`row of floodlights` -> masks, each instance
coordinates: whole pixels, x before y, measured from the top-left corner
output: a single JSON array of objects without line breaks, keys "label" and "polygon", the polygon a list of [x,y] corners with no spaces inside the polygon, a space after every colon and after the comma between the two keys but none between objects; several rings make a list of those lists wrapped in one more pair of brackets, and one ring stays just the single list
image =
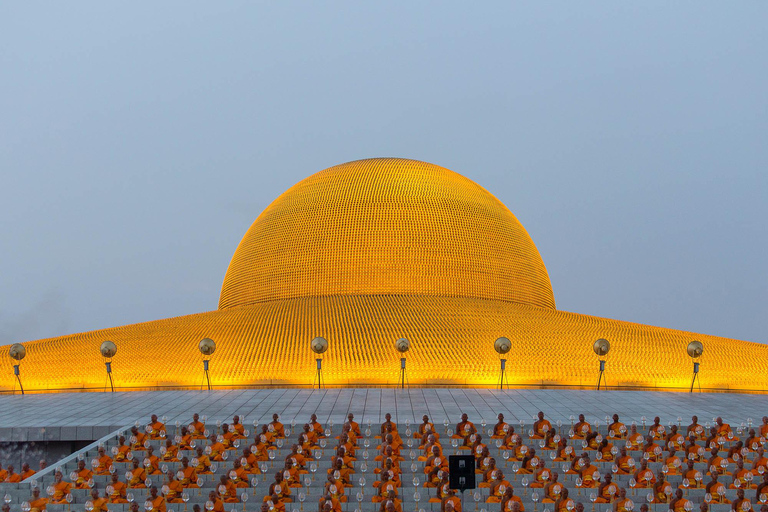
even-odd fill
[{"label": "row of floodlights", "polygon": [[[198,345],[199,351],[206,357],[210,356],[216,351],[216,344],[211,338],[203,338]],[[600,357],[605,356],[610,350],[610,342],[602,338],[595,341],[593,345],[593,351]],[[108,358],[114,357],[118,349],[114,342],[107,340],[100,345],[100,352],[103,357]],[[322,337],[317,337],[312,340],[310,345],[313,352],[321,354],[327,351],[329,345],[327,340]],[[500,337],[494,343],[494,349],[501,355],[508,353],[511,349],[512,345],[509,339],[505,337]],[[22,344],[16,343],[11,346],[9,354],[12,359],[20,362],[26,355],[26,349]],[[694,340],[687,345],[687,353],[692,358],[699,358],[703,352],[703,343]],[[410,341],[402,337],[395,342],[395,347],[401,354],[410,350]]]}]

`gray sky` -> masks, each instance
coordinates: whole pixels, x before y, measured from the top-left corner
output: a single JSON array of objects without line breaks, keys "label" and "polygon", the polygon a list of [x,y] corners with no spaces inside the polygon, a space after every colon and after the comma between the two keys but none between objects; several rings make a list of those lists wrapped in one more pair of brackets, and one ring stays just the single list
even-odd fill
[{"label": "gray sky", "polygon": [[765,261],[768,178],[768,2],[663,2],[439,2],[145,2],[25,2],[0,3],[0,174],[3,205],[0,220],[0,341],[9,343],[216,309],[223,276],[239,240],[259,213],[286,188],[320,169],[359,158],[385,156],[415,158],[445,166],[478,182],[502,200],[528,229],[549,270],[558,309],[755,341],[767,341],[768,274]]}]

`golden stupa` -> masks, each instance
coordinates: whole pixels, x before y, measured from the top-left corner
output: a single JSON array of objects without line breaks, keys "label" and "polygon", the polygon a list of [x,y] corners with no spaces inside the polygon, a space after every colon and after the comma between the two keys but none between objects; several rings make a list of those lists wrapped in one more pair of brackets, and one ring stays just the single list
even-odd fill
[{"label": "golden stupa", "polygon": [[[290,188],[263,211],[243,237],[225,275],[217,311],[83,333],[25,343],[27,357],[20,363],[25,390],[103,389],[107,378],[99,348],[106,339],[118,346],[112,365],[116,388],[199,387],[205,382],[198,342],[206,337],[216,341],[216,351],[210,358],[210,376],[214,387],[312,385],[317,370],[309,342],[318,335],[329,340],[323,363],[324,384],[333,386],[394,385],[400,380],[400,354],[395,347],[396,339],[407,338],[412,345],[406,355],[408,384],[495,386],[499,377],[499,355],[494,350],[494,341],[503,335],[511,340],[506,379],[513,386],[595,386],[599,361],[592,347],[598,337],[610,340],[606,371],[608,387],[688,388],[693,366],[685,348],[692,339],[704,343],[700,384],[703,389],[768,390],[768,349],[765,345],[558,311],[545,265],[525,228],[499,200],[474,182],[447,169],[419,161],[385,158],[351,162],[320,171]],[[0,388],[13,389],[15,378],[10,368],[0,376]]]}]

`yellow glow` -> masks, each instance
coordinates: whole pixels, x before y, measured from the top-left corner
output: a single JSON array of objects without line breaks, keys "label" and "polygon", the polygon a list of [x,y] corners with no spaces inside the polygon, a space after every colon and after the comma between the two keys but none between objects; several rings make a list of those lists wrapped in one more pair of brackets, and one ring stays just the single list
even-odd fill
[{"label": "yellow glow", "polygon": [[[406,357],[410,385],[496,385],[500,363],[492,343],[501,335],[512,341],[507,363],[509,384],[595,386],[599,361],[591,349],[595,338],[607,338],[611,344],[606,371],[609,386],[689,387],[693,367],[685,346],[694,338],[705,346],[700,377],[702,388],[768,391],[768,346],[557,311],[546,268],[526,231],[509,210],[483,188],[444,168],[411,160],[377,159],[349,163],[319,172],[291,188],[264,211],[243,237],[226,274],[217,311],[25,343],[28,355],[21,363],[22,379],[27,390],[104,389],[107,377],[98,346],[108,338],[119,347],[112,365],[117,388],[167,386],[198,387],[203,384],[202,357],[197,347],[203,337],[215,339],[217,347],[209,365],[214,386],[311,385],[315,374],[314,356],[308,344],[317,335],[329,341],[323,364],[326,385],[393,385],[398,382],[400,365],[394,342],[403,336],[412,342]],[[15,387],[9,358],[6,372],[0,372],[0,389]]]}]

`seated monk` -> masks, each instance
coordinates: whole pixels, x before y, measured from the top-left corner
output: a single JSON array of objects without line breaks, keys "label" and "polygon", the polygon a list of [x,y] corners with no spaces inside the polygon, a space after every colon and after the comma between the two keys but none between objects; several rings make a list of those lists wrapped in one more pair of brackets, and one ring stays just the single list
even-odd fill
[{"label": "seated monk", "polygon": [[269,498],[266,502],[262,504],[262,509],[266,512],[286,512],[285,505],[283,501],[279,500],[275,494],[274,496],[268,497]]},{"label": "seated monk", "polygon": [[486,445],[482,451],[475,459],[475,474],[483,474],[488,469],[487,467],[491,460],[490,451]]},{"label": "seated monk", "polygon": [[501,512],[524,512],[524,506],[521,499],[518,496],[514,495],[514,491],[512,486],[509,486],[505,491],[502,497],[501,502],[501,506],[500,508]]},{"label": "seated monk", "polygon": [[742,441],[738,441],[731,446],[728,450],[726,458],[727,458],[729,462],[734,463],[743,458],[741,453],[744,449],[743,443]]},{"label": "seated monk", "polygon": [[300,473],[307,473],[306,466],[306,458],[301,452],[301,447],[297,444],[293,444],[291,448],[292,451],[286,456],[286,459],[291,459],[294,465]]},{"label": "seated monk", "polygon": [[619,452],[619,456],[616,461],[616,464],[618,468],[617,474],[624,475],[632,474],[635,469],[635,462],[633,458],[627,454],[627,451],[625,447],[622,447]]},{"label": "seated monk", "polygon": [[672,495],[672,485],[666,480],[664,474],[660,469],[657,474],[658,477],[656,482],[653,487],[653,499],[652,503],[658,504],[659,503],[667,503]]},{"label": "seated monk", "polygon": [[357,438],[362,437],[362,434],[360,428],[359,423],[355,422],[353,413],[349,413],[347,417],[347,422],[346,422],[349,426],[352,432]]},{"label": "seated monk", "polygon": [[719,452],[717,448],[713,448],[710,452],[711,456],[707,462],[707,467],[710,473],[712,473],[714,467],[714,470],[717,474],[722,475],[730,474],[727,470],[727,460],[719,456]]},{"label": "seated monk", "polygon": [[563,485],[558,481],[560,475],[555,471],[553,471],[551,477],[550,481],[546,484],[544,488],[543,493],[542,503],[555,503],[558,499],[561,493],[564,489]]},{"label": "seated monk", "polygon": [[[381,468],[376,468],[376,472],[380,474],[387,473],[389,476],[389,480],[395,483],[398,487],[402,486],[400,476],[401,470],[391,459],[387,459]],[[345,485],[345,487],[351,487],[351,480],[349,477],[349,473],[346,473],[347,478],[341,478]],[[377,483],[374,481],[374,487],[377,487]],[[340,474],[344,477],[344,472]]]},{"label": "seated monk", "polygon": [[168,471],[167,475],[168,483],[163,488],[163,496],[167,503],[183,503],[182,496],[184,488],[180,480],[176,479],[173,471]]},{"label": "seated monk", "polygon": [[426,442],[423,446],[424,454],[418,457],[418,461],[424,461],[432,455],[436,446],[442,456],[442,447],[435,437],[434,435],[428,435]]},{"label": "seated monk", "polygon": [[696,438],[693,436],[689,436],[689,443],[685,449],[686,455],[686,459],[691,460],[698,462],[702,461],[704,453],[704,449],[696,443]]},{"label": "seated monk", "polygon": [[743,459],[736,462],[737,469],[733,473],[732,482],[729,488],[734,489],[751,489],[756,487],[752,483],[753,476],[750,470],[745,468]]},{"label": "seated monk", "polygon": [[266,445],[267,449],[277,449],[272,445],[276,442],[276,437],[275,433],[270,431],[269,428],[270,425],[263,425],[260,433],[256,437],[258,443]]},{"label": "seated monk", "polygon": [[602,482],[598,488],[597,497],[594,503],[612,503],[614,499],[618,498],[618,485],[612,482],[612,476],[610,472],[605,474]]},{"label": "seated monk", "polygon": [[[14,465],[7,465],[7,476],[4,481],[7,483],[17,483],[21,481],[21,475],[14,472]],[[85,462],[81,461],[83,465],[84,468]]]},{"label": "seated monk", "polygon": [[544,418],[544,414],[541,410],[538,413],[538,420],[534,422],[533,427],[533,439],[543,439],[546,435],[552,428],[551,423]]},{"label": "seated monk", "polygon": [[490,488],[490,492],[489,496],[486,500],[486,503],[501,503],[502,499],[507,491],[507,489],[512,487],[509,481],[504,478],[504,473],[500,470],[496,473],[497,479],[493,483]]},{"label": "seated monk", "polygon": [[[711,449],[715,448],[719,448],[720,445],[719,440],[720,436],[718,435],[716,426],[712,426],[709,432],[709,436],[706,439],[704,443],[705,448]],[[723,439],[724,442],[724,438]]]},{"label": "seated monk", "polygon": [[8,473],[7,470],[3,469],[2,470],[2,466],[0,463],[0,482],[4,482],[7,478],[8,477]]},{"label": "seated monk", "polygon": [[291,495],[291,491],[289,486],[283,481],[283,477],[282,472],[277,472],[275,475],[275,481],[270,485],[268,494],[269,496],[276,495],[281,502],[292,502]]},{"label": "seated monk", "polygon": [[22,481],[33,476],[36,472],[30,468],[29,464],[27,463],[23,463],[22,465],[22,469],[20,475],[20,477]]},{"label": "seated monk", "polygon": [[139,431],[134,425],[130,430],[132,434],[130,438],[130,450],[135,451],[145,451],[145,444],[147,441],[147,437],[145,433]]},{"label": "seated monk", "polygon": [[482,456],[483,450],[488,448],[482,441],[482,436],[480,433],[471,435],[469,439],[472,443],[470,449],[475,458]]},{"label": "seated monk", "polygon": [[682,462],[680,458],[676,456],[676,452],[674,448],[669,448],[667,455],[663,462],[668,469],[668,475],[677,475],[679,471],[682,466]]},{"label": "seated monk", "polygon": [[687,512],[689,506],[692,511],[692,503],[683,497],[683,491],[680,489],[676,489],[674,498],[669,502],[669,510],[672,512]]},{"label": "seated monk", "polygon": [[28,502],[30,507],[30,512],[40,512],[45,511],[49,500],[48,498],[40,498],[40,490],[37,486],[32,489],[32,496]]},{"label": "seated monk", "polygon": [[619,415],[614,413],[613,417],[613,421],[608,427],[609,430],[608,435],[608,439],[624,439],[626,436],[627,430],[625,425],[619,421]]},{"label": "seated monk", "polygon": [[268,425],[268,431],[273,435],[275,439],[285,439],[285,431],[284,426],[279,420],[279,414],[273,414],[272,420]]},{"label": "seated monk", "polygon": [[150,439],[157,440],[165,437],[166,428],[164,424],[158,420],[156,413],[151,416],[151,420],[148,426],[148,432]]},{"label": "seated monk", "polygon": [[441,512],[462,512],[462,508],[461,499],[455,495],[455,491],[450,488],[446,494],[446,497],[441,500]]},{"label": "seated monk", "polygon": [[225,447],[225,449],[235,449],[234,443],[239,439],[233,426],[227,423],[222,423],[221,428],[221,434],[217,437],[222,443]]},{"label": "seated monk", "polygon": [[665,437],[665,446],[669,447],[671,442],[673,444],[675,449],[682,449],[685,445],[685,439],[678,431],[678,427],[675,425],[673,425],[670,430],[669,434]]},{"label": "seated monk", "polygon": [[693,460],[689,460],[685,463],[687,464],[687,468],[682,475],[682,479],[681,488],[698,488],[702,486],[701,482],[703,478],[701,472],[695,469]]},{"label": "seated monk", "polygon": [[435,430],[433,423],[429,421],[429,417],[425,414],[422,419],[422,424],[420,424],[416,432],[414,432],[413,437],[419,440],[423,439],[427,437],[431,434],[435,434],[436,438],[439,438]]},{"label": "seated monk", "polygon": [[664,439],[666,436],[666,428],[660,423],[660,419],[657,415],[653,421],[653,423],[649,429],[649,433],[653,438],[655,440]]},{"label": "seated monk", "polygon": [[161,461],[154,453],[154,449],[151,445],[147,449],[147,454],[143,461],[143,464],[148,474],[157,475],[162,474],[159,466]]},{"label": "seated monk", "polygon": [[316,414],[312,414],[309,424],[312,431],[313,430],[318,437],[325,437],[324,431],[321,424],[317,420]]},{"label": "seated monk", "polygon": [[711,481],[707,484],[705,488],[707,493],[711,495],[711,503],[715,504],[720,503],[725,503],[730,504],[730,501],[725,498],[725,494],[726,490],[724,485],[718,481],[718,473],[711,474]]},{"label": "seated monk", "polygon": [[204,464],[199,457],[198,460],[198,465],[194,467],[189,466],[189,460],[186,456],[181,459],[182,466],[179,468],[177,477],[184,488],[198,488],[198,474],[206,473],[210,473],[210,462],[207,467],[207,471],[199,471]]},{"label": "seated monk", "polygon": [[613,512],[630,512],[634,507],[634,503],[630,499],[626,497],[626,489],[620,487],[618,490],[617,496],[614,501],[612,508]]},{"label": "seated monk", "polygon": [[[249,475],[242,466],[239,459],[235,458],[233,461],[233,468],[228,472],[229,480],[238,488],[245,488],[250,487],[249,482]],[[290,462],[286,460],[286,469],[283,473],[288,472],[293,478],[293,474],[290,470]],[[298,478],[298,474],[296,471],[296,481]]]},{"label": "seated monk", "polygon": [[229,425],[235,438],[242,439],[246,438],[244,425],[241,423],[239,415],[234,415],[232,423]]},{"label": "seated monk", "polygon": [[753,475],[757,476],[764,473],[768,473],[768,459],[764,455],[764,451],[762,447],[759,447],[756,452],[756,456],[752,463],[752,468]]},{"label": "seated monk", "polygon": [[530,485],[531,488],[543,488],[550,480],[552,475],[552,471],[546,467],[544,459],[541,459],[537,469],[534,471],[533,476],[534,474],[533,480]]},{"label": "seated monk", "polygon": [[650,462],[658,462],[662,451],[660,446],[654,442],[654,438],[652,435],[648,435],[645,443],[642,448],[643,453],[643,457]]},{"label": "seated monk", "polygon": [[188,425],[188,430],[192,435],[196,439],[204,439],[207,437],[205,433],[206,428],[204,422],[200,421],[200,415],[194,412],[193,417],[193,421]]},{"label": "seated monk", "polygon": [[614,458],[613,451],[614,445],[607,440],[609,439],[603,439],[598,445],[596,449],[600,456],[600,460],[603,462],[611,462]]},{"label": "seated monk", "polygon": [[722,417],[716,417],[716,423],[717,431],[718,435],[726,437],[728,441],[738,441],[738,437],[734,435],[730,425],[726,423],[724,423]]},{"label": "seated monk", "polygon": [[[196,451],[196,456],[192,461],[197,463],[193,465],[195,470],[197,474],[211,474],[211,462],[209,456],[205,454],[202,446],[197,446]],[[182,457],[182,464],[184,464],[184,459],[188,460],[187,457]]]},{"label": "seated monk", "polygon": [[[76,489],[84,489],[89,488],[88,483],[93,477],[93,472],[85,467],[85,462],[81,459],[78,463],[78,467],[76,471],[75,486]],[[11,469],[11,466],[8,467]],[[139,461],[135,461],[136,463]]]},{"label": "seated monk", "polygon": [[71,491],[72,487],[70,483],[63,481],[63,476],[61,471],[56,471],[54,475],[54,492],[51,498],[51,503],[56,504],[67,504],[66,497]]},{"label": "seated monk", "polygon": [[644,439],[642,435],[637,431],[637,427],[634,423],[630,427],[630,433],[627,439],[629,446],[628,448],[631,450],[640,450],[643,444]]},{"label": "seated monk", "polygon": [[510,449],[518,443],[521,439],[519,435],[515,431],[514,427],[510,425],[508,429],[507,434],[504,438],[501,448],[504,449]]},{"label": "seated monk", "polygon": [[557,441],[560,437],[557,433],[556,429],[552,429],[546,433],[544,441],[544,445],[543,450],[553,450],[557,449],[557,445],[558,441]]},{"label": "seated monk", "polygon": [[112,458],[107,454],[107,450],[103,446],[99,446],[99,457],[95,459],[96,463],[96,475],[109,475],[109,468],[112,467]]},{"label": "seated monk", "polygon": [[178,446],[180,450],[190,450],[194,449],[193,445],[197,446],[195,442],[193,436],[186,426],[182,426],[179,438]]},{"label": "seated monk", "polygon": [[[332,467],[328,469],[327,473],[334,473],[334,478],[341,481],[346,488],[350,486],[352,472],[350,468],[345,468],[343,465],[343,460],[340,458],[336,458],[332,463]],[[382,471],[382,468],[376,468],[373,473],[378,473]]]},{"label": "seated monk", "polygon": [[750,429],[748,433],[748,437],[745,441],[744,446],[751,452],[755,452],[762,444],[756,434],[755,429]]},{"label": "seated monk", "polygon": [[424,474],[429,474],[439,469],[446,470],[448,469],[448,461],[446,457],[443,457],[438,446],[433,446],[432,450],[432,454],[427,460],[424,469]]},{"label": "seated monk", "polygon": [[391,421],[392,417],[390,413],[385,413],[385,421],[381,424],[380,435],[379,437],[383,437],[383,435],[389,432],[397,432],[397,427],[395,423]]},{"label": "seated monk", "polygon": [[584,414],[579,414],[579,420],[572,428],[574,435],[573,437],[576,439],[585,439],[586,435],[592,431],[591,426],[585,419]]},{"label": "seated monk", "polygon": [[656,479],[653,473],[647,466],[648,462],[644,458],[641,462],[640,468],[636,471],[633,477],[635,481],[635,485],[632,487],[639,488],[649,488],[656,484]]},{"label": "seated monk", "polygon": [[[214,490],[210,490],[208,497],[208,500],[213,506],[210,512],[224,512],[224,503]],[[199,505],[195,505],[195,507],[199,507]],[[205,510],[208,510],[207,506]],[[200,512],[196,511],[192,510],[195,512]]]},{"label": "seated monk", "polygon": [[763,416],[762,420],[762,424],[760,427],[760,436],[768,438],[768,416]]},{"label": "seated monk", "polygon": [[375,495],[372,498],[372,502],[378,503],[392,495],[393,492],[396,498],[399,486],[390,479],[388,471],[381,474],[381,481],[373,484],[377,490]]},{"label": "seated monk", "polygon": [[388,496],[380,502],[379,512],[402,512],[402,507],[401,500],[397,499],[394,495],[392,497]]},{"label": "seated monk", "polygon": [[152,486],[150,489],[150,493],[145,503],[148,502],[151,503],[151,508],[149,508],[145,505],[145,511],[150,512],[166,512],[167,508],[166,505],[166,501],[164,497],[158,494],[158,490],[156,486]]},{"label": "seated monk", "polygon": [[211,460],[218,461],[224,461],[223,455],[226,450],[226,448],[222,441],[224,440],[216,435],[212,434],[209,439],[209,445],[206,450],[205,450]]},{"label": "seated monk", "polygon": [[217,487],[218,494],[225,503],[239,503],[238,493],[236,485],[232,481],[226,474],[220,475],[220,476],[220,478]]},{"label": "seated monk", "polygon": [[334,498],[343,503],[347,501],[347,498],[345,494],[345,488],[343,482],[335,477],[334,473],[328,473],[326,479],[324,486],[324,492]]},{"label": "seated monk", "polygon": [[127,494],[127,487],[125,483],[119,481],[117,473],[113,473],[111,476],[111,481],[106,488],[106,495],[109,499],[110,503],[128,503],[126,498]]},{"label": "seated monk", "polygon": [[92,512],[107,512],[108,510],[107,506],[108,498],[106,497],[100,498],[98,489],[92,489],[90,494],[91,498],[90,500],[92,504]]},{"label": "seated monk", "polygon": [[451,438],[462,439],[466,442],[470,435],[475,434],[477,431],[473,423],[468,420],[468,416],[465,412],[461,417],[461,421],[457,423],[455,433]]},{"label": "seated monk", "polygon": [[764,473],[762,482],[757,486],[755,496],[757,501],[763,502],[762,496],[765,495],[768,497],[768,473]]},{"label": "seated monk", "polygon": [[573,500],[569,498],[569,493],[567,488],[563,488],[559,498],[555,501],[554,508],[554,512],[570,512],[574,509],[575,505]]},{"label": "seated monk", "polygon": [[694,415],[692,418],[692,422],[687,428],[686,437],[691,437],[692,435],[695,439],[703,440],[705,436],[705,431],[703,426],[698,423],[698,417]]},{"label": "seated monk", "polygon": [[114,462],[125,462],[129,459],[128,455],[130,452],[130,448],[125,443],[126,440],[124,436],[120,436],[118,441],[118,445],[112,448],[112,453],[114,457]]},{"label": "seated monk", "polygon": [[[178,454],[179,450],[178,446],[174,445],[171,439],[166,439],[166,445],[161,447],[160,451],[163,461],[170,462],[178,462]],[[146,449],[148,450],[152,447],[151,446]]]},{"label": "seated monk", "polygon": [[446,472],[442,472],[439,480],[436,484],[427,486],[425,482],[425,487],[432,487],[436,488],[436,492],[435,496],[430,498],[429,501],[431,503],[440,503],[446,498],[450,496],[449,480],[449,476]]},{"label": "seated monk", "polygon": [[524,456],[521,462],[521,465],[518,474],[533,474],[537,467],[541,465],[541,460],[536,454],[536,450],[532,447]]},{"label": "seated monk", "polygon": [[483,474],[482,481],[477,484],[479,488],[490,488],[493,482],[497,479],[497,475],[498,469],[496,466],[496,462],[494,458],[491,458],[487,468]]},{"label": "seated monk", "polygon": [[146,472],[144,468],[140,467],[138,459],[133,459],[133,470],[126,474],[127,482],[128,486],[132,488],[146,488],[145,482],[146,478]]},{"label": "seated monk", "polygon": [[505,439],[511,427],[509,424],[504,421],[504,414],[498,414],[498,422],[494,425],[492,439]]},{"label": "seated monk", "polygon": [[584,465],[580,473],[580,477],[582,481],[581,487],[585,487],[588,488],[597,486],[600,480],[599,472],[597,467],[591,464],[590,457],[585,455],[581,458],[584,460]]},{"label": "seated monk", "polygon": [[[341,459],[343,468],[348,468],[352,469],[353,465],[354,459],[347,454],[344,447],[337,447],[336,454],[333,460],[337,459]],[[391,447],[387,446],[384,449],[384,458],[391,458],[396,461],[396,456],[392,452]]]},{"label": "seated monk", "polygon": [[342,506],[340,501],[329,494],[325,493],[319,500],[319,512],[342,512]]},{"label": "seated monk", "polygon": [[557,455],[554,461],[565,461],[570,462],[574,461],[575,453],[573,446],[568,445],[567,437],[562,437],[558,443],[557,448]]},{"label": "seated monk", "polygon": [[[735,500],[733,500],[731,510],[735,512],[749,512],[753,509],[749,500],[745,498],[745,491],[742,489],[737,490],[737,491],[737,496]],[[765,507],[765,505],[762,506]]]}]

